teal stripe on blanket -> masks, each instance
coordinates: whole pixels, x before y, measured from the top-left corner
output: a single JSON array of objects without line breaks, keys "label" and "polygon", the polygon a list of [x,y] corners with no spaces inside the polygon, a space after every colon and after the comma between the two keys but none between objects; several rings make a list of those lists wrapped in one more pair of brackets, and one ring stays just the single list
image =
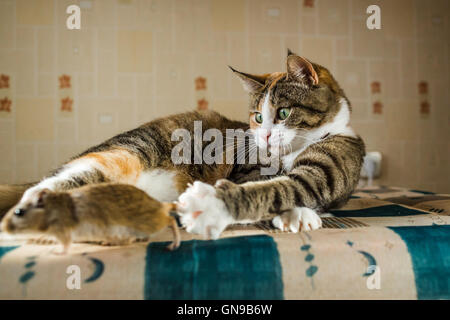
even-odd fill
[{"label": "teal stripe on blanket", "polygon": [[330,210],[330,213],[337,217],[391,217],[389,216],[396,217],[401,216],[420,215],[427,214],[427,212],[420,211],[393,204],[395,205],[386,205],[366,208],[362,209],[354,210]]},{"label": "teal stripe on blanket", "polygon": [[406,227],[388,227],[399,235],[406,244],[412,260],[418,299],[450,299],[450,225],[434,225],[430,226]]},{"label": "teal stripe on blanket", "polygon": [[20,246],[4,246],[0,247],[0,259],[7,253],[19,247]]},{"label": "teal stripe on blanket", "polygon": [[410,190],[411,192],[420,193],[428,195],[433,195],[436,193],[427,191],[415,190]]},{"label": "teal stripe on blanket", "polygon": [[182,242],[179,249],[171,252],[166,249],[167,243],[150,243],[147,248],[145,276],[144,299],[283,299],[283,292],[282,271],[277,246],[272,237],[264,235],[220,239],[215,241],[205,241],[195,240]]}]

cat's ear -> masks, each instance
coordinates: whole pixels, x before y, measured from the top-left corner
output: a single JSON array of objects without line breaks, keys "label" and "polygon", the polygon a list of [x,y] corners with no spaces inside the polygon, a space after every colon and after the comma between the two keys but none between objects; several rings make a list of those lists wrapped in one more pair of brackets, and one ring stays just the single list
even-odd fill
[{"label": "cat's ear", "polygon": [[287,51],[287,56],[294,55],[296,54],[288,48]]},{"label": "cat's ear", "polygon": [[236,74],[241,81],[245,90],[250,93],[254,93],[261,89],[264,85],[265,84],[266,76],[263,76],[253,75],[241,72],[236,70],[230,66],[228,67],[234,72],[232,73]]},{"label": "cat's ear", "polygon": [[306,82],[311,85],[317,85],[319,81],[318,75],[314,69],[313,65],[306,59],[298,56],[294,54],[292,54],[287,57],[287,66],[288,78],[301,82]]}]

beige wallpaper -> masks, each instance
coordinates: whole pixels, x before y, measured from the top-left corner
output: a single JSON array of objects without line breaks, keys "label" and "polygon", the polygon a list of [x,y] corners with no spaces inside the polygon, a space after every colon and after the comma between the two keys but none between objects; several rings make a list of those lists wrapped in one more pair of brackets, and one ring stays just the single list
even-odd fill
[{"label": "beige wallpaper", "polygon": [[[304,56],[329,68],[340,82],[353,104],[353,125],[366,141],[369,150],[380,150],[384,157],[382,183],[441,192],[450,192],[449,32],[449,0],[398,0],[392,1],[360,0],[94,0],[0,0],[0,183],[22,182],[39,179],[50,169],[76,153],[115,134],[162,115],[198,108],[214,109],[234,118],[247,120],[247,98],[238,81],[227,68],[228,64],[245,72],[263,73],[283,70],[287,47]],[[77,3],[81,8],[81,30],[66,30],[66,6]],[[367,30],[366,25],[366,7],[377,3],[381,8],[381,30]]]}]

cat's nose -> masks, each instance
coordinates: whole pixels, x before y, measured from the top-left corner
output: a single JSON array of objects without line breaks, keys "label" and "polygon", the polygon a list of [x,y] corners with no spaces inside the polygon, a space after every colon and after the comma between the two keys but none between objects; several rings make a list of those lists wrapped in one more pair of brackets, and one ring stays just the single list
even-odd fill
[{"label": "cat's nose", "polygon": [[271,135],[271,131],[269,130],[263,132],[262,131],[261,136],[265,142],[269,142],[268,141]]}]

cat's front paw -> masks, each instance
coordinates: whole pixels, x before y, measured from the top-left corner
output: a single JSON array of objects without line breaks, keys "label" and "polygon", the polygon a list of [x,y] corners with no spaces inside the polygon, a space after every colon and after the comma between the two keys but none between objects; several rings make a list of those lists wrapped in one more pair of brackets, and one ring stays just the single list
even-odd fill
[{"label": "cat's front paw", "polygon": [[272,224],[277,228],[283,231],[289,231],[296,233],[300,231],[309,231],[319,229],[322,225],[322,221],[318,214],[313,210],[309,208],[305,207],[298,207],[294,209],[277,216],[272,220]]},{"label": "cat's front paw", "polygon": [[224,202],[216,197],[216,191],[214,187],[208,184],[202,182],[196,181],[178,198],[177,209],[181,216],[181,223],[186,227],[186,231],[204,236],[206,238],[217,239],[226,227],[234,221],[227,209]]}]

